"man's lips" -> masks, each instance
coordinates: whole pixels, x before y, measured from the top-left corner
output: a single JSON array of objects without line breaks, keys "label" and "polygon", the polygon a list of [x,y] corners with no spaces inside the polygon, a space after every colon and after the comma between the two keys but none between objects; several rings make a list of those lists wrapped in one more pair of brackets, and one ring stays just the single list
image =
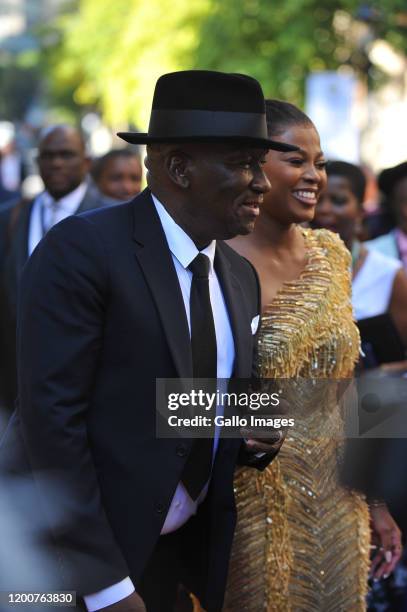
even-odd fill
[{"label": "man's lips", "polygon": [[244,208],[247,212],[253,216],[257,217],[260,213],[260,209],[259,207],[261,202],[259,201],[247,201],[242,204],[242,208]]},{"label": "man's lips", "polygon": [[50,182],[62,182],[67,180],[67,176],[65,174],[59,173],[53,173],[46,177],[49,183]]}]

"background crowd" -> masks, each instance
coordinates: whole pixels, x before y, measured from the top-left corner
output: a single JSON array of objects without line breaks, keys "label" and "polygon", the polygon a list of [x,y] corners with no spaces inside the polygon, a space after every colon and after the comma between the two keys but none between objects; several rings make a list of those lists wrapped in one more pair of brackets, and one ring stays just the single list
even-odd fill
[{"label": "background crowd", "polygon": [[[336,8],[324,8],[317,2],[275,2],[272,7],[266,0],[248,0],[237,5],[231,0],[190,3],[179,0],[169,8],[164,0],[150,0],[148,9],[139,2],[87,0],[66,3],[50,0],[36,3],[36,10],[26,2],[0,0],[0,16],[4,17],[0,33],[0,84],[5,93],[0,109],[0,432],[13,408],[16,391],[15,336],[18,283],[25,263],[45,233],[65,217],[98,207],[113,206],[133,198],[145,185],[142,149],[124,147],[114,133],[125,125],[144,125],[153,86],[158,75],[171,69],[196,67],[246,73],[259,79],[267,96],[288,100],[305,108],[319,130],[327,162],[327,185],[319,200],[314,219],[305,225],[315,228],[326,228],[340,235],[351,255],[353,278],[352,302],[362,339],[361,369],[383,368],[402,378],[407,370],[407,163],[405,154],[407,95],[406,44],[407,13],[403,2],[388,0],[379,4],[338,1]],[[407,562],[405,558],[390,577],[370,585],[369,609],[379,612],[407,609]],[[158,27],[150,28],[158,12],[166,17]]]}]

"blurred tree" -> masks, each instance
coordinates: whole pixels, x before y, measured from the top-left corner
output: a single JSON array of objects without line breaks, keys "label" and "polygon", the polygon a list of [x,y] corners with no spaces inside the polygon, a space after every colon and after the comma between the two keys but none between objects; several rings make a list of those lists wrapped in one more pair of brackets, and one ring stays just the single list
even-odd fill
[{"label": "blurred tree", "polygon": [[48,48],[47,60],[56,93],[71,92],[76,104],[99,108],[108,122],[116,127],[129,122],[137,123],[142,129],[146,127],[154,84],[158,76],[167,71],[190,68],[216,69],[251,74],[260,80],[267,95],[283,97],[298,103],[302,101],[305,77],[312,71],[331,69],[347,63],[362,72],[370,69],[366,51],[369,43],[377,37],[387,38],[396,47],[406,50],[405,23],[399,16],[406,16],[405,0],[379,0],[365,4],[357,0],[270,0],[150,0],[80,0],[76,11],[64,16],[57,25],[61,35],[58,44]]},{"label": "blurred tree", "polygon": [[301,104],[304,90],[304,79],[312,71],[335,69],[344,64],[348,64],[360,71],[366,71],[370,68],[366,53],[369,43],[378,37],[388,38],[393,45],[407,51],[407,40],[402,22],[398,23],[398,16],[406,13],[405,0],[383,0],[363,3],[358,0],[264,0],[241,0],[238,5],[234,0],[212,0],[210,12],[200,26],[198,37],[200,41],[195,55],[195,65],[228,71],[237,71],[253,75],[262,83],[266,95],[285,98]]},{"label": "blurred tree", "polygon": [[72,91],[75,103],[101,109],[107,122],[115,126],[129,122],[137,123],[144,128],[148,118],[154,84],[160,74],[191,65],[191,52],[195,45],[198,21],[207,10],[209,0],[194,0],[193,4],[186,0],[124,0],[81,0],[78,10],[64,16],[55,24],[63,36],[56,45],[50,46],[46,52],[47,64],[52,76],[54,94],[58,95],[65,90]]}]

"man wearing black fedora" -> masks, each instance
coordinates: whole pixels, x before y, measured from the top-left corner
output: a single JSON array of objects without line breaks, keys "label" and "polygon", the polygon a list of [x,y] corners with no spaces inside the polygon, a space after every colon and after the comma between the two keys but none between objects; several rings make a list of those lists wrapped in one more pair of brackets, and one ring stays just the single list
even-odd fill
[{"label": "man wearing black fedora", "polygon": [[158,439],[155,428],[156,378],[247,378],[251,375],[260,308],[258,279],[251,265],[221,241],[252,231],[264,193],[270,188],[261,166],[267,149],[293,150],[267,138],[263,93],[257,81],[245,76],[203,71],[188,71],[164,75],[157,82],[148,134],[120,133],[127,142],[147,144],[148,188],[129,203],[69,218],[52,228],[31,257],[23,275],[20,298],[18,344],[19,399],[0,448],[0,467],[5,485],[10,487],[9,510],[0,516],[0,538],[11,543],[6,556],[0,552],[0,589],[72,590],[77,592],[79,610],[85,601],[88,610],[165,612],[173,610],[179,583],[191,590],[208,612],[221,611],[235,520],[233,473],[237,461],[263,469],[279,449],[279,441],[215,439]]}]

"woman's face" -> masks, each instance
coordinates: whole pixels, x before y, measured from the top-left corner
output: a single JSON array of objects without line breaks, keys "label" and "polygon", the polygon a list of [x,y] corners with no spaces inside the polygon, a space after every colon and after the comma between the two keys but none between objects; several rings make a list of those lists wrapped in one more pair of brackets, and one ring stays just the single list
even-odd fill
[{"label": "woman's face", "polygon": [[290,126],[277,136],[273,136],[273,140],[285,142],[299,147],[299,151],[288,152],[269,151],[264,169],[271,184],[271,189],[264,197],[263,211],[283,224],[308,222],[313,219],[317,202],[321,192],[326,187],[326,180],[325,161],[320,145],[319,135],[312,124]]},{"label": "woman's face", "polygon": [[350,180],[346,177],[341,175],[329,175],[327,187],[322,194],[318,203],[315,216],[312,227],[325,228],[338,233],[347,245],[350,246],[355,236],[357,228],[361,223],[363,215],[362,208],[351,188]]},{"label": "woman's face", "polygon": [[397,219],[398,226],[405,232],[407,233],[407,177],[404,177],[397,182],[393,189],[391,200],[391,204]]}]

